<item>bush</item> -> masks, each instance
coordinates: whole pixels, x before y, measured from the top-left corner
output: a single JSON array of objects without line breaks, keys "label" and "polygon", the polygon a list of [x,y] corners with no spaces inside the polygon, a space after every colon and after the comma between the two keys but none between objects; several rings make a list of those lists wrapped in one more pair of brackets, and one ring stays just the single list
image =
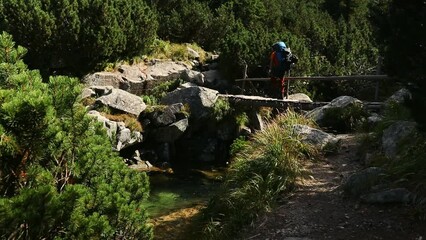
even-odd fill
[{"label": "bush", "polygon": [[21,0],[0,0],[0,30],[6,31],[13,35],[18,44],[28,48],[27,63],[33,68],[38,68],[45,72],[58,70],[76,74],[82,74],[103,62],[133,57],[145,51],[155,38],[158,23],[154,12],[150,9],[145,1],[133,0],[118,0],[108,1],[96,0],[92,1],[84,0],[71,1],[67,0],[50,1],[38,0],[31,1]]},{"label": "bush", "polygon": [[149,183],[146,174],[136,172],[128,168],[112,149],[104,128],[95,119],[87,117],[85,108],[78,102],[82,87],[77,79],[59,76],[50,78],[48,83],[43,83],[39,72],[28,70],[20,59],[22,48],[14,48],[11,36],[4,33],[0,36],[0,72],[2,73],[0,81],[0,205],[0,239],[28,239],[152,239],[152,228],[148,223],[147,215],[141,203],[148,197]]},{"label": "bush", "polygon": [[224,119],[227,115],[229,115],[232,111],[229,101],[225,99],[226,100],[218,98],[212,109],[212,114],[216,121],[220,121]]},{"label": "bush", "polygon": [[426,108],[426,98],[424,94],[426,90],[426,70],[424,67],[426,63],[426,50],[425,52],[426,40],[422,33],[424,30],[424,22],[426,22],[426,17],[424,13],[426,10],[426,4],[421,1],[415,1],[408,3],[401,0],[391,0],[389,8],[386,23],[390,25],[381,26],[385,31],[383,34],[387,44],[385,54],[385,65],[387,70],[390,75],[397,76],[399,80],[406,84],[410,90],[413,96],[412,101],[409,102],[409,106],[415,119],[423,130],[426,131],[426,113],[421,110]]}]

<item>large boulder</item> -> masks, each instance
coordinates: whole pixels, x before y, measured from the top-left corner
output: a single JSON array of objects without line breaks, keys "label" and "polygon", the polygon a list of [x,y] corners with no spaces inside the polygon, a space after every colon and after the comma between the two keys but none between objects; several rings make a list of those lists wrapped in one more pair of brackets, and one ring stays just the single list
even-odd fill
[{"label": "large boulder", "polygon": [[416,123],[407,121],[398,121],[393,124],[383,131],[382,140],[382,147],[386,157],[392,159],[396,158],[399,150],[400,142],[407,140],[407,138],[413,135],[413,133],[416,129]]},{"label": "large boulder", "polygon": [[141,133],[136,131],[133,131],[126,127],[123,122],[116,122],[111,120],[101,115],[98,111],[92,110],[88,112],[88,116],[96,117],[97,121],[101,122],[106,130],[109,137],[112,141],[114,150],[119,151],[123,149],[143,141],[143,137]]},{"label": "large boulder", "polygon": [[294,100],[302,102],[307,102],[311,103],[313,102],[308,95],[307,95],[303,93],[294,93],[296,94],[291,94],[288,96],[288,100]]},{"label": "large boulder", "polygon": [[[135,66],[122,65],[118,68],[118,72],[99,72],[87,75],[83,78],[83,82],[87,87],[96,86],[111,86],[114,88],[121,89],[134,94],[142,94],[146,87],[146,81],[150,80],[150,76],[144,74]],[[131,69],[135,67],[137,69]]]},{"label": "large boulder", "polygon": [[152,128],[150,129],[167,126],[173,123],[182,119],[187,118],[183,111],[184,107],[182,103],[178,103],[170,105],[164,106],[151,107],[146,110],[139,115],[138,119],[142,124],[144,128]]},{"label": "large boulder", "polygon": [[369,192],[372,188],[374,186],[378,185],[382,179],[384,172],[382,168],[375,167],[371,167],[355,173],[350,176],[343,185],[344,193],[348,196],[357,197],[361,195]]},{"label": "large boulder", "polygon": [[210,70],[202,72],[203,75],[205,80],[204,83],[205,86],[210,87],[217,89],[224,89],[229,87],[229,83],[228,82],[221,74],[219,70]]},{"label": "large boulder", "polygon": [[307,113],[307,117],[311,118],[321,127],[333,130],[340,133],[349,132],[353,131],[358,126],[363,123],[365,123],[368,116],[368,113],[361,101],[355,98],[348,96],[342,96],[332,100],[329,104],[315,109]]},{"label": "large boulder", "polygon": [[210,113],[209,109],[214,106],[218,97],[218,91],[202,87],[189,87],[187,88],[177,89],[169,93],[161,99],[161,104],[169,105],[177,103],[181,103],[185,105],[187,104],[190,108],[190,113],[192,118],[197,119],[208,117]]},{"label": "large boulder", "polygon": [[146,107],[146,105],[143,101],[141,97],[132,94],[120,89],[112,89],[108,94],[100,97],[96,99],[96,105],[106,106],[111,108],[117,110],[128,113],[138,116]]},{"label": "large boulder", "polygon": [[121,86],[125,85],[125,81],[121,76],[120,74],[111,72],[99,72],[91,74],[90,74],[84,77],[83,79],[83,83],[90,87],[91,86],[111,86],[115,88],[121,88]]},{"label": "large boulder", "polygon": [[182,63],[171,61],[162,61],[156,60],[158,61],[154,61],[152,65],[148,65],[145,71],[146,71],[147,75],[152,77],[153,79],[160,80],[171,80],[178,79],[184,71],[188,70],[189,68],[188,66]]},{"label": "large boulder", "polygon": [[116,143],[115,150],[119,151],[123,149],[134,145],[142,142],[143,141],[143,137],[141,133],[136,131],[133,131],[126,127],[125,127],[124,123],[120,122],[122,123],[118,123],[118,129],[116,139]]},{"label": "large boulder", "polygon": [[403,104],[406,100],[410,100],[412,97],[412,96],[409,90],[405,88],[402,88],[396,92],[384,102],[386,103],[384,104],[388,105],[392,103],[401,104]]},{"label": "large boulder", "polygon": [[98,111],[92,110],[87,113],[87,114],[92,117],[96,118],[98,122],[101,122],[104,128],[105,128],[110,139],[112,139],[113,136],[116,136],[117,132],[118,126],[117,122],[109,120],[109,119],[101,115]]},{"label": "large boulder", "polygon": [[164,127],[158,128],[152,130],[151,135],[158,142],[163,142],[170,143],[175,141],[176,140],[184,133],[188,126],[188,119],[183,119]]},{"label": "large boulder", "polygon": [[293,133],[301,138],[301,141],[312,145],[321,150],[329,150],[336,149],[337,146],[340,140],[333,135],[311,127],[304,125],[297,124],[293,126]]},{"label": "large boulder", "polygon": [[411,192],[404,188],[397,188],[393,189],[389,189],[377,192],[366,194],[360,197],[363,202],[375,204],[399,203],[407,203],[411,202],[413,198],[413,194]]},{"label": "large boulder", "polygon": [[150,89],[162,81],[179,79],[182,73],[190,68],[185,64],[172,61],[165,61],[155,60],[150,63],[143,63],[131,65],[125,65],[125,64],[118,66],[117,70],[113,72],[99,72],[87,75],[83,78],[83,82],[88,86],[112,86],[112,87],[124,90],[133,94],[140,95],[145,93],[147,89]]},{"label": "large boulder", "polygon": [[326,112],[330,110],[331,109],[341,109],[356,105],[356,104],[363,105],[362,101],[359,100],[355,98],[348,96],[341,96],[339,97],[334,99],[328,104],[324,106],[316,108],[312,110],[307,113],[307,117],[311,118],[316,122],[321,125],[321,123],[325,122]]},{"label": "large boulder", "polygon": [[204,85],[205,79],[204,75],[200,72],[188,69],[182,72],[182,79],[188,82],[195,83],[200,86]]},{"label": "large boulder", "polygon": [[186,130],[188,126],[188,119],[186,115],[183,111],[184,107],[182,103],[177,103],[172,105],[164,106],[160,106],[153,108],[147,110],[140,114],[139,119],[147,133],[148,133],[149,139],[153,139],[157,142],[164,142],[169,143],[173,142],[179,138]]}]

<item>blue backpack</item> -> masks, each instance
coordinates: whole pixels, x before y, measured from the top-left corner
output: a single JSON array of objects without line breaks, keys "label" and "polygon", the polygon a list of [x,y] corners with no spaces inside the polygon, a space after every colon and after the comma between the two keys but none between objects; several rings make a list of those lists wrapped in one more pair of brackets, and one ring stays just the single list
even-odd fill
[{"label": "blue backpack", "polygon": [[275,69],[271,69],[276,76],[283,75],[286,71],[290,70],[291,64],[296,63],[297,63],[298,59],[297,56],[293,55],[291,52],[290,48],[287,48],[285,43],[283,42],[275,42],[272,47],[275,52],[276,52],[275,55],[280,65],[275,67]]}]

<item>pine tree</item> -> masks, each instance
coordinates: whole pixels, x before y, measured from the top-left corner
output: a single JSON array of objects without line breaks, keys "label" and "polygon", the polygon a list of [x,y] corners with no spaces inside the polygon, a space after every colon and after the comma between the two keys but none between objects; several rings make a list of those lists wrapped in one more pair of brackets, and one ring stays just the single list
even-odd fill
[{"label": "pine tree", "polygon": [[147,221],[147,215],[141,204],[148,197],[149,184],[146,174],[136,172],[126,167],[122,160],[112,150],[111,145],[102,126],[87,116],[84,107],[78,102],[81,89],[78,79],[59,76],[50,78],[49,83],[44,83],[38,71],[29,71],[20,59],[25,51],[22,47],[15,48],[10,35],[3,33],[0,37],[0,167],[0,229],[0,239],[123,239],[152,239],[152,230]]},{"label": "pine tree", "polygon": [[44,74],[55,69],[61,69],[67,73],[75,74],[83,74],[104,62],[131,58],[144,52],[155,38],[158,25],[155,13],[144,0],[113,0],[109,1],[95,0],[59,0],[55,1],[37,0],[0,0],[0,31],[6,31],[13,35],[16,42],[29,50],[26,60],[30,67],[42,70]]}]

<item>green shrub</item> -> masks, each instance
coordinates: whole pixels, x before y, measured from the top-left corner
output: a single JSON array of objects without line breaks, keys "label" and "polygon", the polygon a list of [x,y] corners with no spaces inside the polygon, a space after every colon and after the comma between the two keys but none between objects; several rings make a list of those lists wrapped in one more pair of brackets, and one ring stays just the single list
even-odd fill
[{"label": "green shrub", "polygon": [[95,119],[87,117],[85,107],[78,102],[82,87],[77,79],[59,76],[50,78],[48,83],[44,83],[39,73],[25,68],[18,58],[3,58],[9,52],[15,55],[21,51],[14,48],[10,35],[2,34],[0,38],[0,72],[4,73],[1,80],[0,97],[0,233],[0,239],[152,239],[152,228],[148,223],[148,218],[142,203],[149,195],[149,182],[146,174],[136,172],[128,168],[112,149],[104,128]]},{"label": "green shrub", "polygon": [[233,142],[230,147],[230,154],[231,158],[235,157],[238,153],[244,151],[244,150],[249,144],[248,145],[248,141],[245,136],[241,136],[237,138],[233,141]]},{"label": "green shrub", "polygon": [[360,104],[356,104],[343,108],[330,108],[325,111],[322,123],[323,126],[330,128],[336,131],[341,133],[348,132],[353,132],[358,127],[362,125],[366,120],[368,114],[364,108]]},{"label": "green shrub", "polygon": [[22,0],[0,0],[0,29],[8,32],[13,35],[17,43],[25,47],[29,50],[26,60],[31,67],[46,71],[61,70],[77,74],[82,74],[103,62],[129,58],[139,55],[144,52],[154,39],[158,25],[155,14],[150,8],[145,1],[133,0],[115,0],[109,1],[95,0],[91,1],[85,0],[72,1],[68,0],[49,1],[39,0],[30,1]]},{"label": "green shrub", "polygon": [[213,197],[204,212],[205,219],[203,232],[205,239],[228,239],[236,235],[242,226],[250,223],[260,214],[272,209],[276,201],[283,192],[291,190],[296,180],[303,173],[302,161],[314,157],[316,153],[314,149],[302,143],[292,135],[289,123],[305,123],[303,117],[292,112],[288,112],[277,117],[275,121],[268,124],[264,131],[256,133],[250,140],[246,141],[239,139],[235,141],[232,148],[234,157],[226,175],[223,185],[218,194]]},{"label": "green shrub", "polygon": [[213,111],[213,113],[212,113],[216,121],[219,121],[223,119],[232,112],[232,110],[230,104],[228,100],[219,98],[215,103],[212,109]]},{"label": "green shrub", "polygon": [[175,79],[177,80],[172,80],[163,82],[148,90],[147,91],[146,95],[155,103],[156,102],[160,99],[164,97],[167,93],[172,91],[178,88],[184,81],[181,79]]},{"label": "green shrub", "polygon": [[240,113],[235,116],[235,120],[238,127],[239,125],[240,129],[242,127],[247,126],[248,122],[249,124],[249,119],[246,113],[247,112],[242,112]]}]

